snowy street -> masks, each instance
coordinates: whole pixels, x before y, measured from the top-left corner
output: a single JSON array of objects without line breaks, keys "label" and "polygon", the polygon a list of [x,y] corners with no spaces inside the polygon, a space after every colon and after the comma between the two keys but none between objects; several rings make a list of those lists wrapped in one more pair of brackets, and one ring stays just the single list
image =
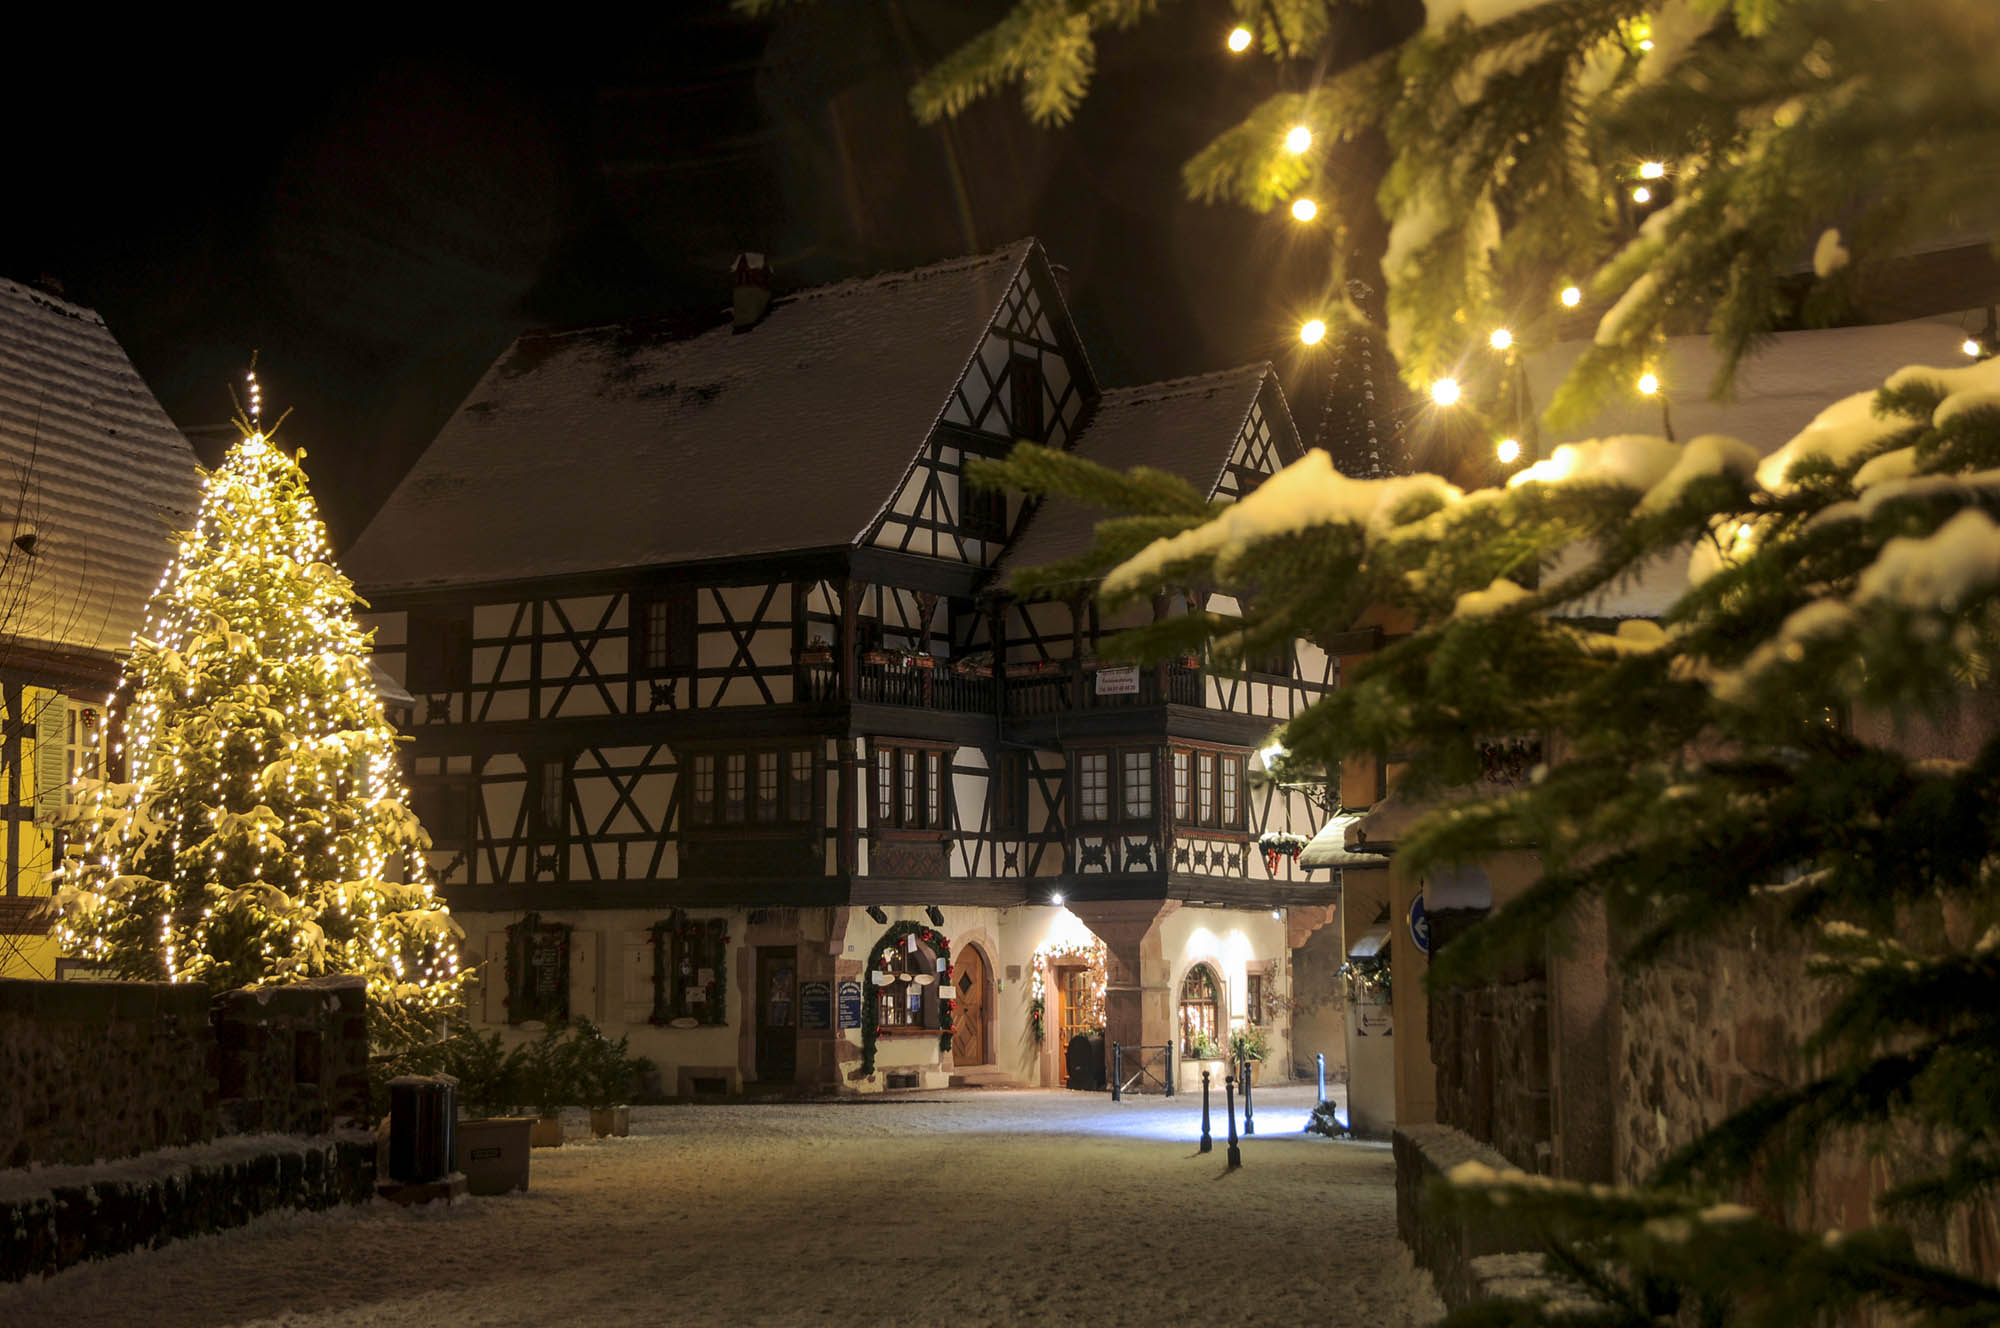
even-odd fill
[{"label": "snowy street", "polygon": [[384,1202],[329,1214],[271,1216],[232,1233],[77,1268],[41,1283],[0,1288],[0,1322],[89,1325],[347,1325],[1077,1323],[1155,1327],[1178,1323],[1397,1325],[1426,1323],[1443,1310],[1395,1238],[1393,1167],[1388,1147],[1301,1134],[1312,1090],[1281,1086],[1256,1094],[1258,1135],[1243,1142],[1244,1168],[1227,1173],[1224,1117],[1216,1100],[1214,1153],[1198,1156],[1199,1098],[1140,1098],[1113,1105],[1105,1094],[965,1090],[855,1102],[635,1108],[632,1138],[589,1141],[582,1112],[569,1113],[570,1145],[534,1153],[532,1192],[409,1211]]}]

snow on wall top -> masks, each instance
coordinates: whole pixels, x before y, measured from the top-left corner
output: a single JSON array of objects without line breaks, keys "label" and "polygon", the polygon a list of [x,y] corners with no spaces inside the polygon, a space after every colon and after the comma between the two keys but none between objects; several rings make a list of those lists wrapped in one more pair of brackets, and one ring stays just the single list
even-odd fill
[{"label": "snow on wall top", "polygon": [[991,254],[804,291],[776,301],[752,331],[736,336],[728,323],[687,339],[628,323],[575,331],[524,335],[491,367],[341,561],[364,591],[483,583],[852,544],[861,538],[927,438],[1036,241],[1025,239]]},{"label": "snow on wall top", "polygon": [[[1072,450],[1082,458],[1121,472],[1143,464],[1187,479],[1205,497],[1213,497],[1249,412],[1273,374],[1269,363],[1261,362],[1202,375],[1104,391],[1093,416]],[[1106,515],[1098,509],[1062,497],[1047,499],[1001,560],[1003,570],[1035,567],[1080,556],[1093,546],[1095,524]],[[1298,452],[1288,415],[1274,428],[1287,433],[1288,459]],[[1273,414],[1285,415],[1281,396]]]},{"label": "snow on wall top", "polygon": [[[0,638],[65,651],[124,652],[171,554],[174,534],[192,525],[198,495],[197,461],[186,439],[176,428],[97,313],[27,286],[0,279],[0,484]],[[32,534],[32,554],[19,547]]]}]

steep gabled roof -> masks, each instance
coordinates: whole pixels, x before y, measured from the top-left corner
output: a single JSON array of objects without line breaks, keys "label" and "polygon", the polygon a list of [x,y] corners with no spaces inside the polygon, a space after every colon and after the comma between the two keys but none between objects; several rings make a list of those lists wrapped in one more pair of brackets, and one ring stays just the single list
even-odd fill
[{"label": "steep gabled roof", "polygon": [[[1262,362],[1202,375],[1106,391],[1072,451],[1087,460],[1121,471],[1143,465],[1187,479],[1205,498],[1214,496],[1251,409],[1268,389],[1276,409],[1266,408],[1280,439],[1281,464],[1299,456],[1298,441],[1270,364]],[[1057,496],[1044,502],[1000,562],[1006,572],[1058,562],[1089,552],[1103,511]]]},{"label": "steep gabled roof", "polygon": [[192,526],[198,495],[197,458],[97,313],[35,289],[0,279],[0,510],[0,639],[63,651],[124,652],[173,549],[173,534]]},{"label": "steep gabled roof", "polygon": [[809,290],[777,301],[752,331],[737,336],[727,324],[686,339],[630,322],[580,331],[525,335],[491,367],[343,559],[343,567],[365,591],[483,583],[853,544],[862,537],[929,436],[1035,242],[1026,239],[987,255]]}]

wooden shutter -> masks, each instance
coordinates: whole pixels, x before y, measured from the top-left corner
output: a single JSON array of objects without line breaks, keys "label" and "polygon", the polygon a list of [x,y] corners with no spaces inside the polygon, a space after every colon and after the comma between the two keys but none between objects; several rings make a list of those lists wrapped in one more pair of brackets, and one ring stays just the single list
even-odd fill
[{"label": "wooden shutter", "polygon": [[570,936],[569,992],[571,1018],[582,1017],[601,1023],[599,967],[600,934],[594,930],[572,929]]},{"label": "wooden shutter", "polygon": [[23,688],[23,697],[33,723],[35,749],[33,753],[35,817],[36,824],[51,825],[62,809],[68,780],[67,759],[68,713],[66,700],[60,693],[40,688]]},{"label": "wooden shutter", "polygon": [[508,955],[508,935],[504,930],[487,933],[484,953],[486,961],[479,975],[481,990],[481,1008],[485,1022],[492,1024],[503,1024],[508,1021],[506,967]]}]

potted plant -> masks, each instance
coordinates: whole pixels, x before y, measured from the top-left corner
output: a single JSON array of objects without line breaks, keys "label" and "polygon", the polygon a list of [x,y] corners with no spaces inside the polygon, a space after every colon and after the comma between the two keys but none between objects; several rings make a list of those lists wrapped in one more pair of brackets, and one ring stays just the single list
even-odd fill
[{"label": "potted plant", "polygon": [[461,1119],[455,1124],[455,1168],[466,1176],[470,1193],[484,1195],[528,1189],[531,1134],[535,1118],[506,1112],[519,1093],[520,1054],[508,1056],[497,1033],[481,1034],[466,1023],[457,1025],[442,1046],[442,1071],[457,1080]]},{"label": "potted plant", "polygon": [[1261,1062],[1268,1053],[1268,1036],[1264,1029],[1253,1026],[1246,1026],[1232,1032],[1229,1038],[1230,1060],[1238,1062]]},{"label": "potted plant", "polygon": [[800,660],[803,664],[817,666],[828,666],[834,661],[831,642],[823,636],[814,636],[800,653]]},{"label": "potted plant", "polygon": [[1204,1030],[1197,1029],[1192,1034],[1189,1041],[1188,1059],[1197,1060],[1210,1060],[1221,1059],[1222,1051],[1215,1039]]},{"label": "potted plant", "polygon": [[576,1078],[576,1043],[564,1038],[564,1029],[556,1024],[544,1028],[542,1036],[519,1049],[520,1085],[528,1100],[536,1109],[537,1117],[532,1132],[532,1147],[560,1147],[563,1141],[562,1107],[578,1098]]},{"label": "potted plant", "polygon": [[627,1136],[630,1131],[630,1109],[628,1101],[637,1078],[650,1064],[646,1059],[629,1055],[629,1038],[623,1035],[614,1043],[586,1019],[576,1021],[574,1050],[577,1082],[590,1109],[592,1134],[596,1137]]}]

